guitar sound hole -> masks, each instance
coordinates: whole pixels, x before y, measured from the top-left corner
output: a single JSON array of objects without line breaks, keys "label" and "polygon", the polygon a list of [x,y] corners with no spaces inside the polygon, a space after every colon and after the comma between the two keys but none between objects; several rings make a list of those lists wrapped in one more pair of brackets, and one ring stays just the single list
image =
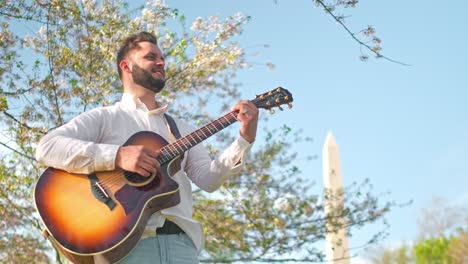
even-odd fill
[{"label": "guitar sound hole", "polygon": [[145,177],[137,173],[125,171],[124,175],[128,183],[129,184],[135,186],[141,186],[146,184],[153,180],[156,175],[155,173],[149,176],[150,177]]}]

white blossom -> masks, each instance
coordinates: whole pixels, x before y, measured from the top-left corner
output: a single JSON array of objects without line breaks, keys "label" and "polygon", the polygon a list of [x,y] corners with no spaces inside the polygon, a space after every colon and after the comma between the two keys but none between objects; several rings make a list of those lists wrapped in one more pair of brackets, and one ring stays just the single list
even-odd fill
[{"label": "white blossom", "polygon": [[40,39],[45,41],[46,39],[47,41],[47,27],[44,25],[39,29],[38,34],[40,36],[38,36]]},{"label": "white blossom", "polygon": [[166,5],[164,0],[149,0],[146,5],[149,6],[156,8],[167,8],[167,5]]},{"label": "white blossom", "polygon": [[26,48],[30,48],[34,50],[35,50],[36,47],[34,39],[31,35],[26,35],[23,39],[23,47]]},{"label": "white blossom", "polygon": [[195,31],[199,31],[201,30],[201,26],[203,22],[203,19],[201,17],[197,17],[195,21],[192,24],[192,25],[191,29]]},{"label": "white blossom", "polygon": [[85,11],[88,12],[93,12],[95,10],[96,6],[96,0],[82,0],[82,3]]}]

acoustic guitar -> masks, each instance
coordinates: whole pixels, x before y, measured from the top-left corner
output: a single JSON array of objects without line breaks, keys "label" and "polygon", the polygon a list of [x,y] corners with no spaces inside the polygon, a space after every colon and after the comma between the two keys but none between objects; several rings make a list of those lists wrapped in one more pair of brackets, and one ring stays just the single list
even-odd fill
[{"label": "acoustic guitar", "polygon": [[[216,133],[237,121],[238,112],[233,111],[170,144],[158,134],[148,131],[139,132],[130,137],[124,145],[144,145],[160,151],[159,162],[161,166],[157,173],[149,177],[144,177],[139,174],[118,169],[111,171],[96,172],[88,175],[71,173],[48,167],[39,178],[34,191],[34,197],[37,210],[45,227],[44,233],[61,252],[70,260],[75,263],[94,263],[94,257],[112,263],[124,258],[135,246],[142,234],[148,219],[154,212],[177,205],[180,201],[178,184],[170,177],[180,169],[181,156],[186,151]],[[258,96],[252,101],[257,107],[272,110],[273,107],[279,107],[282,111],[281,105],[286,104],[290,107],[293,100],[291,93],[283,88],[279,87],[271,91]]]}]

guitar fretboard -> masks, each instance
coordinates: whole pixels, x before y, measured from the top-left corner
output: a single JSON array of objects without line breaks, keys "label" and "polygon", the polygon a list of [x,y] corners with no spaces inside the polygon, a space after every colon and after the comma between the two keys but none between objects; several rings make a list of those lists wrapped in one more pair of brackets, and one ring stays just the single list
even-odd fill
[{"label": "guitar fretboard", "polygon": [[[179,139],[172,143],[167,145],[160,149],[160,155],[157,159],[161,165],[167,163],[191,148],[223,129],[236,122],[238,113],[236,110],[228,113],[214,121],[189,134]],[[258,108],[262,108],[270,110],[274,107],[278,107],[281,111],[283,109],[279,106],[286,103],[290,108],[292,107],[291,103],[293,100],[291,93],[282,87],[279,87],[271,91],[255,97],[256,98],[250,101]]]},{"label": "guitar fretboard", "polygon": [[231,112],[208,124],[193,132],[186,136],[179,139],[172,143],[167,145],[160,149],[161,153],[158,160],[161,165],[166,163],[170,161],[183,153],[206,139],[237,121],[237,112]]}]

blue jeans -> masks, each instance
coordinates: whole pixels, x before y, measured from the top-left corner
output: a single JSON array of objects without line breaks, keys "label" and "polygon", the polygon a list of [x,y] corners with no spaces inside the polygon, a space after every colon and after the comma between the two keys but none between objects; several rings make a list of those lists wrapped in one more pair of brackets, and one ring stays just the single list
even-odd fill
[{"label": "blue jeans", "polygon": [[190,238],[184,233],[174,234],[169,235],[163,234],[148,238],[142,239],[130,253],[118,263],[123,264],[198,264],[198,252]]}]

